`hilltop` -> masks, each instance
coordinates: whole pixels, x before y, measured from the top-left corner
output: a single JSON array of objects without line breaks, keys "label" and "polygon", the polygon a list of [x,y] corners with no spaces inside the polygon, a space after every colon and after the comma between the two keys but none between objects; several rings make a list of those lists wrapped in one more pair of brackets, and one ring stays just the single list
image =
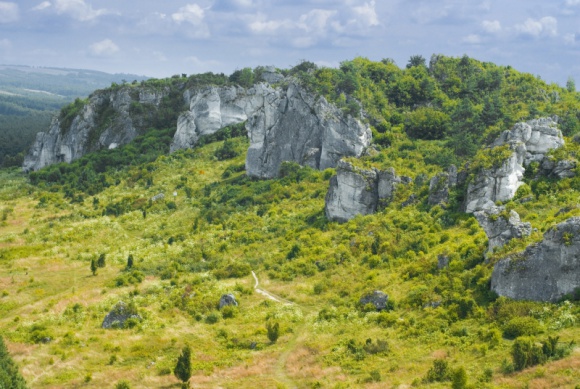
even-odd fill
[{"label": "hilltop", "polygon": [[[577,166],[580,101],[578,93],[513,69],[471,59],[433,56],[428,64],[420,57],[412,57],[405,69],[386,59],[378,63],[358,57],[333,70],[304,62],[290,69],[242,69],[229,76],[208,74],[113,85],[64,108],[42,139],[55,139],[32,149],[29,158],[37,158],[45,150],[57,150],[68,163],[51,160],[26,175],[16,169],[0,169],[2,223],[0,227],[0,327],[7,347],[30,387],[113,387],[124,380],[131,388],[180,385],[173,372],[184,345],[191,346],[193,387],[441,387],[514,388],[523,386],[575,388],[579,380],[580,353],[574,341],[580,336],[577,280],[580,177]],[[535,301],[505,292],[505,285],[524,294],[508,275],[532,262],[556,281],[564,274],[572,289],[543,290]],[[541,262],[556,248],[568,267]],[[336,144],[354,134],[353,140],[347,149]],[[79,146],[76,154],[62,152],[62,146]],[[319,128],[314,136],[304,128]]]}]

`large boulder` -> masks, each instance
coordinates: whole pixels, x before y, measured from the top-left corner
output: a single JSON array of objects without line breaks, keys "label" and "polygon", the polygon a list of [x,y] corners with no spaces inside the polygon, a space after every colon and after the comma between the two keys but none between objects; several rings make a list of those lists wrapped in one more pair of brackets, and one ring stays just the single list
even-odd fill
[{"label": "large boulder", "polygon": [[[494,206],[496,201],[508,201],[514,197],[518,188],[523,184],[523,176],[526,166],[533,162],[542,162],[549,151],[563,146],[564,142],[561,131],[557,127],[557,120],[553,118],[542,118],[525,122],[517,123],[511,130],[503,132],[492,144],[491,148],[500,147],[507,145],[512,152],[509,157],[490,169],[483,169],[477,173],[473,180],[468,186],[466,199],[465,210],[468,213],[489,209]],[[566,170],[563,165],[560,170]]]},{"label": "large boulder", "polygon": [[428,202],[429,205],[440,205],[445,206],[449,200],[449,190],[453,188],[457,185],[457,175],[458,177],[457,168],[452,164],[446,172],[439,173],[430,180]]},{"label": "large boulder", "polygon": [[377,311],[389,310],[388,299],[389,299],[388,295],[381,291],[376,290],[371,293],[365,295],[359,299],[359,304],[363,307],[371,303]]},{"label": "large boulder", "polygon": [[546,232],[541,242],[530,246],[522,253],[505,258],[497,262],[492,273],[491,284],[491,289],[499,295],[519,300],[548,301],[552,302],[556,301],[580,287],[580,217],[573,217],[557,225]]},{"label": "large boulder", "polygon": [[484,210],[475,212],[474,215],[482,228],[483,228],[488,238],[488,251],[491,252],[496,248],[500,248],[514,238],[522,238],[530,235],[532,231],[532,225],[528,222],[521,222],[519,214],[512,209],[508,214],[503,207],[494,207]]},{"label": "large boulder", "polygon": [[350,163],[340,160],[336,169],[337,174],[330,179],[330,185],[325,200],[325,212],[328,219],[340,222],[345,222],[353,218],[357,215],[366,215],[375,213],[379,207],[383,207],[389,204],[392,200],[398,185],[404,181],[397,175],[392,167],[382,171],[374,168],[364,169],[356,167]]},{"label": "large boulder", "polygon": [[116,328],[124,328],[127,320],[131,319],[142,320],[141,316],[135,310],[122,301],[118,302],[106,316],[103,321],[101,327],[105,329]]},{"label": "large boulder", "polygon": [[226,294],[222,295],[219,301],[219,309],[221,310],[223,307],[228,306],[238,306],[238,304],[233,294]]}]

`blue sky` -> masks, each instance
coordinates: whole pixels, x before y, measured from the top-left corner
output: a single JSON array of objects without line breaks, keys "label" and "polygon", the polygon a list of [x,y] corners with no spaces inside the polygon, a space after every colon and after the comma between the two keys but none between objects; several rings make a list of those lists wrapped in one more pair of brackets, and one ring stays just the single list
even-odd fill
[{"label": "blue sky", "polygon": [[187,1],[117,0],[0,0],[0,63],[89,69],[164,77],[179,73],[196,73],[208,71],[230,73],[237,69],[261,65],[292,66],[304,59],[326,66],[337,66],[341,61],[363,56],[373,60],[392,58],[402,68],[411,55],[420,54],[428,59],[433,53],[454,56],[467,55],[477,59],[507,65],[563,85],[570,75],[580,84],[580,0],[463,0],[273,0],[191,0]]}]

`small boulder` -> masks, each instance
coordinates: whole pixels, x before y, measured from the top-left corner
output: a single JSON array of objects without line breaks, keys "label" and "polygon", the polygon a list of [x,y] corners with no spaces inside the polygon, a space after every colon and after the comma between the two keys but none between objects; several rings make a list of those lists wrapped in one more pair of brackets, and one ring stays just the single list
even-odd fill
[{"label": "small boulder", "polygon": [[142,320],[141,316],[137,314],[136,309],[128,305],[121,301],[117,303],[104,319],[101,327],[105,329],[116,328],[124,328],[127,320],[132,319]]},{"label": "small boulder", "polygon": [[521,238],[529,236],[532,231],[532,225],[528,222],[521,222],[519,214],[513,210],[507,213],[504,207],[494,207],[488,208],[490,209],[475,212],[474,214],[479,224],[484,230],[488,238],[488,251],[491,252],[496,247],[500,248],[514,238]]},{"label": "small boulder", "polygon": [[450,259],[448,255],[438,255],[438,264],[437,266],[439,270],[446,268],[449,266]]},{"label": "small boulder", "polygon": [[381,291],[375,290],[375,291],[364,296],[360,298],[359,302],[362,307],[366,306],[367,304],[371,304],[375,307],[377,311],[388,310],[389,306],[388,305],[388,295]]},{"label": "small boulder", "polygon": [[219,309],[221,309],[226,306],[238,306],[238,304],[233,294],[225,294],[221,296],[219,303]]}]

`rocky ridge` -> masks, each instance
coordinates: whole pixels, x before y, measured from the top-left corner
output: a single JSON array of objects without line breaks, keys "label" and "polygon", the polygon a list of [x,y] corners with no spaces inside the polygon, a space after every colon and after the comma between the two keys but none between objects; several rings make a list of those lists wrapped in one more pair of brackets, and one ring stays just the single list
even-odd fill
[{"label": "rocky ridge", "polygon": [[[169,88],[158,90],[150,88],[125,86],[117,89],[107,89],[93,93],[77,115],[68,123],[60,117],[54,118],[48,131],[38,133],[36,139],[29,152],[24,159],[23,170],[27,172],[37,170],[49,165],[62,162],[70,163],[88,153],[102,149],[111,149],[130,142],[138,135],[140,129],[144,127],[147,121],[160,105],[161,99],[169,93]],[[130,111],[133,103],[143,104],[146,108],[146,114],[135,114]]]}]

